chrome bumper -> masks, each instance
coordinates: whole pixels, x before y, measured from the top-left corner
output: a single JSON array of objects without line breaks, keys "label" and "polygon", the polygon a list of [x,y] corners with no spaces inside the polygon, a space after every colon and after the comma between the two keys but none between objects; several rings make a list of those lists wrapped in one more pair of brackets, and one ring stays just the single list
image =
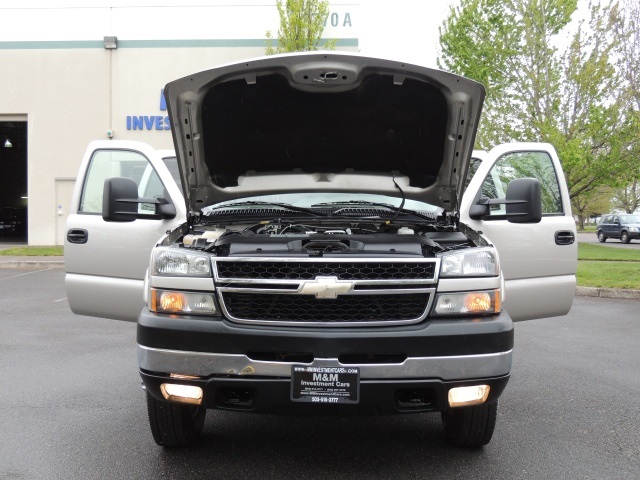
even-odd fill
[{"label": "chrome bumper", "polygon": [[[321,367],[347,367],[334,358],[317,358],[312,363],[255,361],[245,355],[233,354],[221,354],[160,349],[138,345],[138,357],[140,369],[152,372],[167,373],[203,377],[219,375],[274,377],[286,378],[291,376],[291,367],[293,363]],[[401,363],[369,364],[349,364],[348,367],[359,367],[361,379],[418,379],[437,378],[446,381],[502,376],[510,373],[512,362],[512,350],[504,352],[463,356],[419,357],[410,357]]]}]

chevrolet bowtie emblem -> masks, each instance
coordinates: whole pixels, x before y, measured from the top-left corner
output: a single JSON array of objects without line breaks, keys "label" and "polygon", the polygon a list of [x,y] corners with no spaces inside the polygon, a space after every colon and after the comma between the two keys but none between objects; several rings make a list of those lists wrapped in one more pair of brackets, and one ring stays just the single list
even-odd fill
[{"label": "chevrolet bowtie emblem", "polygon": [[314,280],[312,280],[303,282],[298,291],[301,294],[315,295],[316,298],[321,299],[336,299],[338,294],[344,294],[350,292],[354,286],[353,282],[340,280],[336,277],[327,277],[319,276]]}]

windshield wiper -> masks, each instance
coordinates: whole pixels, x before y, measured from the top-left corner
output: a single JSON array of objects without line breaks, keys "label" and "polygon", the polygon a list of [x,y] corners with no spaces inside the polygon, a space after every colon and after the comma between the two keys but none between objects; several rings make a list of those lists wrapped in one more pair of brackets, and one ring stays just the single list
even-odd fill
[{"label": "windshield wiper", "polygon": [[[323,203],[314,204],[312,207],[335,206],[342,206],[340,205],[350,206],[354,205],[361,206],[374,206],[386,208],[397,213],[402,213],[412,215],[419,218],[434,222],[435,218],[409,209],[397,207],[391,204],[374,202],[359,200],[352,200],[348,201],[343,201]],[[336,210],[332,214],[338,213],[340,210]]]},{"label": "windshield wiper", "polygon": [[232,203],[210,208],[207,209],[207,215],[213,211],[226,209],[230,207],[259,206],[273,206],[296,212],[304,213],[315,216],[328,216],[328,214],[326,213],[315,211],[309,208],[299,207],[284,203],[261,201],[245,201],[239,202]]}]

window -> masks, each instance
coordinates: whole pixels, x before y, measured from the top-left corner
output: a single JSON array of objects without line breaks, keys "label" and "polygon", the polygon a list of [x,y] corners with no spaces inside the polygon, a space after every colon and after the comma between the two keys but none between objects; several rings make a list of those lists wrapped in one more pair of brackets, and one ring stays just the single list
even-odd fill
[{"label": "window", "polygon": [[[117,177],[125,177],[133,179],[138,185],[138,196],[151,198],[161,196],[168,198],[165,188],[157,174],[145,156],[137,152],[124,150],[99,150],[94,153],[89,165],[78,211],[82,213],[101,214],[102,208],[104,181],[108,178]],[[153,214],[156,208],[151,204],[140,204],[139,213]]]},{"label": "window", "polygon": [[[543,215],[563,214],[563,210],[559,186],[552,160],[546,152],[528,152],[514,152],[503,155],[495,164],[485,179],[482,185],[481,195],[492,199],[505,197],[508,184],[512,180],[522,178],[537,178],[541,184],[542,208]],[[491,205],[491,215],[506,215],[505,205]]]},{"label": "window", "polygon": [[482,160],[478,158],[472,157],[470,161],[469,168],[466,180],[465,181],[465,189],[467,188],[471,180],[477,171],[479,167],[482,162]]}]

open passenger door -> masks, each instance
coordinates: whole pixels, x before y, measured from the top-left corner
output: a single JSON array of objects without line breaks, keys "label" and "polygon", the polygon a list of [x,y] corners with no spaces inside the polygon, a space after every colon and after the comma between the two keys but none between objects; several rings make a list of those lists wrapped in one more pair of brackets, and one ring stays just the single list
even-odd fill
[{"label": "open passenger door", "polygon": [[[504,307],[514,321],[564,315],[570,310],[575,293],[577,261],[576,227],[571,211],[569,195],[561,165],[554,148],[550,144],[538,143],[515,143],[497,146],[489,152],[474,152],[474,160],[480,163],[463,196],[460,209],[461,221],[485,235],[498,251],[505,282]],[[506,218],[506,204],[488,204],[487,199],[504,198],[509,182],[519,178],[536,178],[540,181],[542,202],[542,217],[539,223],[513,223]]]}]

